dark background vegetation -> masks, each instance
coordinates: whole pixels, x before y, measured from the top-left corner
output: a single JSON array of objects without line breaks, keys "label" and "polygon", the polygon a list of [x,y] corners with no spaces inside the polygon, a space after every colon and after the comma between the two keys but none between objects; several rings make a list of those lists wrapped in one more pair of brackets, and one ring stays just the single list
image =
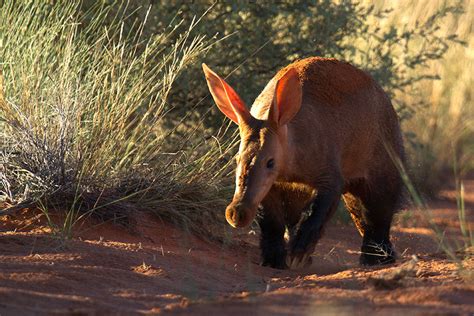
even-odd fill
[{"label": "dark background vegetation", "polygon": [[[298,59],[313,56],[332,57],[349,61],[367,71],[392,95],[421,80],[438,78],[437,74],[427,69],[428,62],[442,58],[451,45],[461,42],[456,34],[440,35],[438,31],[448,16],[457,16],[463,12],[461,5],[444,5],[415,26],[398,29],[395,25],[383,29],[373,21],[388,19],[392,9],[375,10],[375,6],[353,1],[280,1],[264,3],[243,1],[230,4],[225,2],[181,1],[170,3],[159,1],[137,1],[129,5],[127,11],[134,12],[127,25],[134,25],[135,19],[141,20],[148,14],[147,36],[164,29],[169,22],[183,20],[187,26],[196,18],[201,19],[193,31],[219,41],[202,57],[219,73],[230,76],[229,80],[249,106],[278,69]],[[178,117],[189,111],[188,104],[196,105],[192,114],[194,119],[203,119],[208,127],[220,126],[221,118],[213,106],[208,116],[209,101],[200,102],[208,93],[202,77],[199,62],[189,67],[175,83],[169,102]],[[393,100],[402,119],[406,118],[415,111],[414,104],[407,105],[400,98]]]}]

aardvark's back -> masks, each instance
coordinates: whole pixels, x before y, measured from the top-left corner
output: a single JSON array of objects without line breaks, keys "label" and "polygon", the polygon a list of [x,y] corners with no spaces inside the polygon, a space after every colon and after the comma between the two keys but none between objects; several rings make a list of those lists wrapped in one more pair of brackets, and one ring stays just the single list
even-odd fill
[{"label": "aardvark's back", "polygon": [[[295,62],[280,70],[277,74],[269,83],[255,102],[252,108],[252,114],[258,117],[264,118],[268,112],[269,99],[273,98],[274,84],[290,67],[297,70],[302,85],[303,93],[302,105],[300,111],[288,125],[290,137],[293,142],[295,150],[299,152],[297,164],[304,169],[306,174],[315,174],[318,170],[307,170],[309,165],[316,169],[323,168],[334,159],[340,159],[343,177],[347,180],[367,176],[369,164],[373,167],[383,167],[386,157],[385,144],[394,149],[396,154],[403,158],[403,148],[398,118],[389,99],[382,89],[369,75],[346,62],[326,58],[312,57]],[[380,151],[385,152],[380,156]]]}]

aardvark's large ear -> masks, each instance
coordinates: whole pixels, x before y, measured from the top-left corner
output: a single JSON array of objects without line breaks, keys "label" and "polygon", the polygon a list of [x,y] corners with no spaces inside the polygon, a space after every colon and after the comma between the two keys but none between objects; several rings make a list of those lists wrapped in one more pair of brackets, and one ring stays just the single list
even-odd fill
[{"label": "aardvark's large ear", "polygon": [[205,64],[202,64],[203,70],[204,71],[208,86],[215,102],[220,110],[229,118],[236,123],[240,124],[249,120],[251,115],[244,103],[230,85],[229,85]]},{"label": "aardvark's large ear", "polygon": [[300,109],[302,100],[302,87],[298,77],[298,73],[294,68],[290,68],[278,81],[276,85],[274,97],[269,113],[269,119],[277,126],[282,126],[286,124],[297,114]]}]

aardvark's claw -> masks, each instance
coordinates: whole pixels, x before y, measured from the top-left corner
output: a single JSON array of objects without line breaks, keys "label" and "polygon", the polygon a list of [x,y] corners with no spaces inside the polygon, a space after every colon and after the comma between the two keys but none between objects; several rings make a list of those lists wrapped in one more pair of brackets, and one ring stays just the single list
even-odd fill
[{"label": "aardvark's claw", "polygon": [[307,253],[296,253],[298,254],[293,254],[289,255],[286,259],[286,263],[289,269],[295,270],[298,269],[305,267],[311,264],[311,258],[309,254]]}]

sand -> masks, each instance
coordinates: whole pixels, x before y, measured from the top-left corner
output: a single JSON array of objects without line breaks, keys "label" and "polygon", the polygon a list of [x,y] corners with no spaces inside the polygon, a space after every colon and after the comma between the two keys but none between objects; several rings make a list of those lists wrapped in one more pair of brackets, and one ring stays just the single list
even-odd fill
[{"label": "sand", "polygon": [[[461,266],[447,258],[436,239],[424,214],[418,211],[400,214],[393,228],[393,242],[400,257],[396,264],[381,267],[367,268],[359,266],[358,259],[361,239],[353,224],[332,222],[314,252],[312,266],[300,270],[284,271],[259,266],[258,231],[246,230],[234,230],[230,242],[222,243],[202,239],[144,213],[137,214],[137,227],[127,229],[108,223],[99,225],[89,220],[78,227],[73,239],[66,242],[52,236],[43,216],[36,210],[22,210],[13,215],[0,216],[0,315],[72,314],[76,315],[137,314],[250,315],[311,315],[315,314],[388,315],[394,314],[421,315],[452,313],[470,315],[474,314],[474,259],[466,253],[458,253]],[[446,240],[462,243],[454,190],[448,189],[429,205],[434,221],[445,234]],[[474,179],[465,183],[468,220],[474,230]]]}]

